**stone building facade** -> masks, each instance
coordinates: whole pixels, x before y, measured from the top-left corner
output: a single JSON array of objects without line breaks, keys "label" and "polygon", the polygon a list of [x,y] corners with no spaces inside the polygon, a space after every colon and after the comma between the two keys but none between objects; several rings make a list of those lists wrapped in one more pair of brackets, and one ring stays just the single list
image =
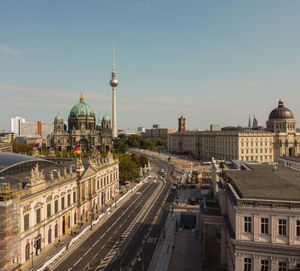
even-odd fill
[{"label": "stone building facade", "polygon": [[284,107],[284,102],[280,100],[277,108],[271,111],[267,124],[267,128],[263,130],[261,129],[229,129],[225,131],[210,131],[188,132],[181,132],[173,133],[168,135],[168,150],[173,153],[184,154],[186,153],[194,155],[197,159],[206,160],[211,160],[212,156],[218,159],[232,159],[249,161],[272,162],[283,156],[300,156],[300,133],[296,131],[296,121],[292,113],[288,108]]},{"label": "stone building facade", "polygon": [[81,94],[80,100],[71,110],[68,119],[68,125],[66,126],[61,115],[59,114],[55,117],[54,124],[54,131],[52,135],[52,147],[58,151],[71,151],[80,146],[82,151],[89,151],[95,148],[98,150],[107,152],[112,150],[112,127],[110,118],[106,115],[96,123],[96,119],[95,114],[91,107],[86,103],[84,101],[83,95]]},{"label": "stone building facade", "polygon": [[2,177],[1,182],[5,184],[10,183],[12,187],[16,182],[22,182],[23,189],[18,188],[19,199],[13,203],[18,208],[20,216],[13,219],[19,219],[19,229],[20,238],[18,248],[19,252],[15,256],[18,263],[23,263],[30,260],[32,251],[36,255],[47,246],[56,242],[64,235],[75,229],[80,224],[87,221],[95,220],[108,205],[113,203],[113,201],[119,192],[119,163],[118,159],[109,154],[107,158],[102,158],[97,154],[93,154],[89,159],[73,158],[54,158],[49,160],[13,154],[11,160],[15,159],[17,163],[8,167],[9,175],[1,171]]},{"label": "stone building facade", "polygon": [[[277,167],[259,164],[231,163],[213,160],[212,187],[213,199],[206,199],[207,203],[215,199],[218,207],[212,213],[212,209],[205,211],[208,204],[204,204],[204,212],[201,216],[203,249],[205,252],[207,245],[207,229],[213,225],[217,226],[218,246],[220,250],[220,261],[229,271],[238,270],[247,270],[251,271],[262,270],[276,271],[281,270],[295,270],[300,267],[300,186],[298,171],[280,166]],[[204,252],[202,260],[206,261],[208,255]]]}]

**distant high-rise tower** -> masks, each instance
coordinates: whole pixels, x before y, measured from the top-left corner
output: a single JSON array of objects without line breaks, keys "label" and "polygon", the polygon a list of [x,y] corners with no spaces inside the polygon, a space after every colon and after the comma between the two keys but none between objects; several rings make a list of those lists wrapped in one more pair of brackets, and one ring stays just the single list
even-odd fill
[{"label": "distant high-rise tower", "polygon": [[112,88],[112,134],[113,138],[116,138],[117,136],[117,129],[116,110],[116,88],[118,85],[118,80],[116,79],[115,62],[115,44],[113,41],[113,65],[112,78],[110,81],[110,85]]},{"label": "distant high-rise tower", "polygon": [[21,133],[21,126],[24,122],[25,124],[25,119],[24,119],[20,117],[14,117],[16,118],[11,118],[11,131],[15,133],[16,135],[20,135]]},{"label": "distant high-rise tower", "polygon": [[178,120],[178,132],[184,132],[185,130],[185,118],[183,118],[182,114],[181,116]]}]

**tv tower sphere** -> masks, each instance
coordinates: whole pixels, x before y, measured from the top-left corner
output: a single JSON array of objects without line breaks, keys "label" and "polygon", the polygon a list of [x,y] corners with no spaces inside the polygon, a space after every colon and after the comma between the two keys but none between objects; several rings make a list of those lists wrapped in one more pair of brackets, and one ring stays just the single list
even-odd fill
[{"label": "tv tower sphere", "polygon": [[110,80],[110,86],[113,87],[117,87],[118,85],[118,80],[115,78],[114,78]]}]

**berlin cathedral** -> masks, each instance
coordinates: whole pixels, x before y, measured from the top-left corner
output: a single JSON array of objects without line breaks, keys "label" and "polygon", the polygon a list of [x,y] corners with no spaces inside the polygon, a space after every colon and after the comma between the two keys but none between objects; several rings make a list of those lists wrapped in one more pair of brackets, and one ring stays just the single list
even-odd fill
[{"label": "berlin cathedral", "polygon": [[52,138],[52,146],[55,151],[71,151],[80,145],[81,151],[89,151],[95,149],[101,152],[107,152],[112,150],[112,127],[110,118],[106,115],[96,123],[96,119],[95,114],[91,106],[84,102],[83,94],[82,93],[79,102],[72,107],[68,119],[68,125],[66,126],[61,115],[59,114],[55,117],[54,124],[54,130]]}]

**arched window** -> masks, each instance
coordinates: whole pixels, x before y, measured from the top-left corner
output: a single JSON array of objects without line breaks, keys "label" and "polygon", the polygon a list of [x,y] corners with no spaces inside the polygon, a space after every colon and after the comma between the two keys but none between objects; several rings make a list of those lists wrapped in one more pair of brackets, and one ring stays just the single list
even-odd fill
[{"label": "arched window", "polygon": [[76,211],[74,214],[74,225],[76,225]]},{"label": "arched window", "polygon": [[56,223],[55,228],[55,238],[59,237],[58,236],[58,225]]},{"label": "arched window", "polygon": [[28,242],[25,248],[25,257],[26,261],[29,260],[30,256],[30,245]]},{"label": "arched window", "polygon": [[48,233],[48,243],[49,245],[52,241],[52,232],[51,228],[49,228]]}]

